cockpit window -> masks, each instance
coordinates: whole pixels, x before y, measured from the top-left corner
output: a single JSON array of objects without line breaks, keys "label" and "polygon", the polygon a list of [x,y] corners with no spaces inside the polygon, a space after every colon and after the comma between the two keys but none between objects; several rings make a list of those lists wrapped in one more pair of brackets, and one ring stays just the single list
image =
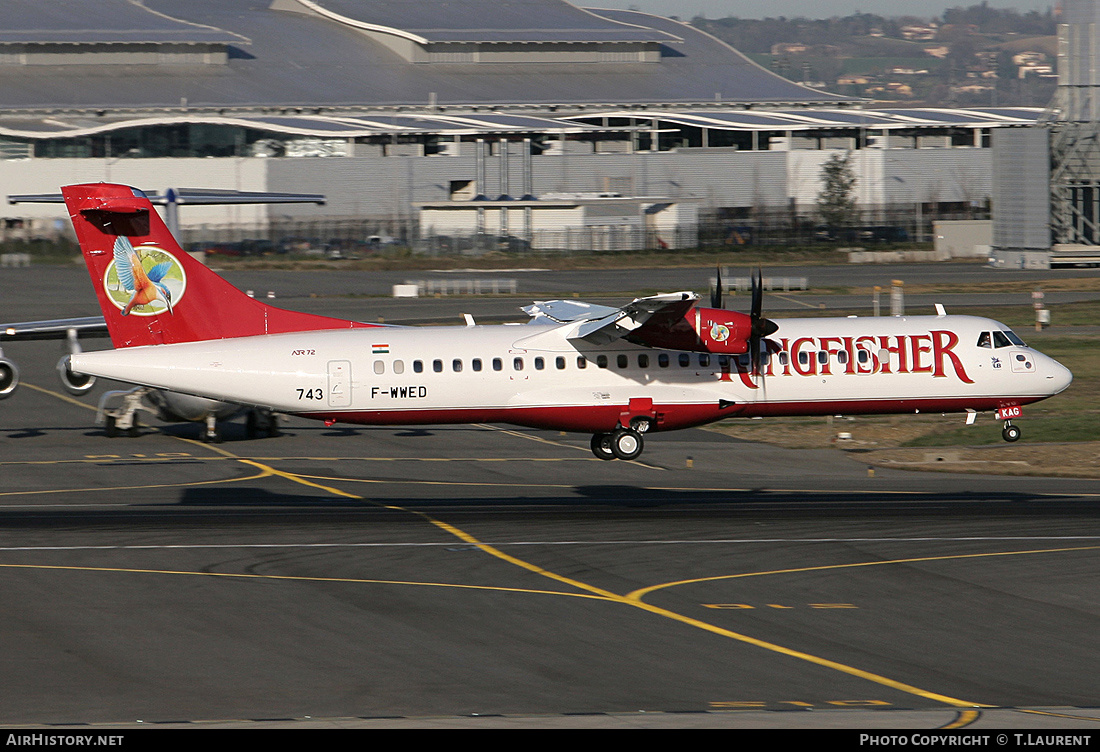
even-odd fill
[{"label": "cockpit window", "polygon": [[1023,347],[1027,345],[1014,333],[1010,330],[996,330],[991,332],[983,332],[979,335],[977,346],[987,348],[1001,348],[1008,347],[1013,345]]}]

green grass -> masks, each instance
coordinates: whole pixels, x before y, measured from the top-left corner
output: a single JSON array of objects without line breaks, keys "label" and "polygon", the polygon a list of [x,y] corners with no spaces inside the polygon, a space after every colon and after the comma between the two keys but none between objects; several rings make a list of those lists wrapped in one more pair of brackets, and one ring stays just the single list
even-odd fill
[{"label": "green grass", "polygon": [[[1042,352],[1059,361],[1074,373],[1074,382],[1066,391],[1049,399],[1024,407],[1024,417],[1018,422],[1024,433],[1024,440],[1030,443],[1053,442],[1077,442],[1100,441],[1100,337],[1077,335],[1036,338],[1031,344]],[[973,426],[960,426],[946,429],[939,427],[916,439],[905,442],[901,446],[942,446],[995,444],[1001,441],[1000,431],[974,430]]]},{"label": "green grass", "polygon": [[[1022,442],[1031,443],[1060,442],[1088,442],[1100,440],[1100,412],[1063,414],[1029,417],[1025,407],[1025,418],[1015,422],[1021,427],[1023,434]],[[980,429],[973,426],[964,426],[949,430],[939,430],[900,444],[904,447],[934,447],[986,445],[1001,445],[1003,441],[999,430]]]}]

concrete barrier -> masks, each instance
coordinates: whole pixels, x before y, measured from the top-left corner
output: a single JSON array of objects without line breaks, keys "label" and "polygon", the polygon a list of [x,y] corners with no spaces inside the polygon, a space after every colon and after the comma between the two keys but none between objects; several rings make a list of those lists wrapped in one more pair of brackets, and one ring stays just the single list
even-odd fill
[{"label": "concrete barrier", "polygon": [[513,294],[517,293],[517,279],[447,279],[445,280],[426,280],[406,281],[404,285],[415,285],[419,295],[482,295]]},{"label": "concrete barrier", "polygon": [[[763,289],[767,291],[781,291],[788,292],[792,290],[808,290],[808,277],[763,277],[761,281]],[[739,292],[751,290],[752,284],[752,279],[748,277],[728,277],[725,270],[723,270],[723,285],[726,291],[731,291]],[[712,278],[710,282],[711,289],[717,284],[717,280]]]},{"label": "concrete barrier", "polygon": [[0,267],[29,267],[31,264],[31,257],[29,253],[6,253],[0,255]]}]

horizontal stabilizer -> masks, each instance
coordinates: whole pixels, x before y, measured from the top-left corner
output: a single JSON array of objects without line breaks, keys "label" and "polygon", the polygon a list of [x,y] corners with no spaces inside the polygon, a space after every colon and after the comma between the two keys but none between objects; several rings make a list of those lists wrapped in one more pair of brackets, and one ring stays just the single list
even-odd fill
[{"label": "horizontal stabilizer", "polygon": [[58,319],[39,321],[5,323],[0,325],[0,340],[25,340],[66,339],[70,330],[85,336],[108,336],[108,331],[104,317],[100,316],[65,319]]}]

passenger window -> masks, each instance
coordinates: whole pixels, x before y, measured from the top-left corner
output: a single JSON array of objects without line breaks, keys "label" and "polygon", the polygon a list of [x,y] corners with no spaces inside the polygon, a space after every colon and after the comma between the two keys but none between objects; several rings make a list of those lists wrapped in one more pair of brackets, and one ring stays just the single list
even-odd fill
[{"label": "passenger window", "polygon": [[690,366],[690,355],[686,353],[680,353],[678,357],[678,361],[680,366],[685,368]]},{"label": "passenger window", "polygon": [[540,357],[536,357],[534,361],[534,365],[537,370],[543,370],[545,365],[544,358]]},{"label": "passenger window", "polygon": [[809,365],[809,356],[807,352],[801,351],[798,355],[798,361],[800,365]]},{"label": "passenger window", "polygon": [[789,365],[789,354],[785,351],[781,351],[778,355],[780,365],[785,366]]},{"label": "passenger window", "polygon": [[564,370],[566,367],[566,359],[561,356],[557,356],[555,362],[556,368],[559,370]]},{"label": "passenger window", "polygon": [[502,358],[494,358],[492,362],[492,366],[494,371],[501,371],[503,366],[502,365]]},{"label": "passenger window", "polygon": [[857,359],[860,364],[865,364],[869,362],[870,357],[870,353],[866,350],[861,349],[857,351]]},{"label": "passenger window", "polygon": [[826,364],[829,359],[829,353],[826,351],[818,351],[817,356],[817,360],[819,364]]},{"label": "passenger window", "polygon": [[659,367],[663,368],[667,368],[670,364],[670,360],[668,354],[664,353],[658,354],[658,363]]},{"label": "passenger window", "polygon": [[403,374],[404,369],[404,365],[402,360],[394,360],[392,366],[394,374]]},{"label": "passenger window", "polygon": [[384,361],[376,360],[373,365],[373,369],[375,374],[385,374],[385,366]]},{"label": "passenger window", "polygon": [[463,368],[463,364],[461,359],[454,359],[452,362],[452,370],[455,372],[461,372]]},{"label": "passenger window", "polygon": [[628,356],[621,354],[617,356],[617,367],[621,369],[627,368],[628,364]]},{"label": "passenger window", "polygon": [[638,367],[644,369],[649,367],[649,359],[648,355],[644,354],[638,354]]},{"label": "passenger window", "polygon": [[423,372],[423,363],[419,360],[414,360],[413,363],[413,368],[414,372],[419,373]]},{"label": "passenger window", "polygon": [[577,356],[577,365],[578,369],[585,369],[587,366],[587,359],[583,356]]},{"label": "passenger window", "polygon": [[993,331],[993,343],[995,348],[1009,347],[1011,344],[1006,335],[1000,331]]},{"label": "passenger window", "polygon": [[473,371],[478,372],[482,371],[482,362],[480,358],[476,358],[471,361],[471,366]]},{"label": "passenger window", "polygon": [[522,357],[515,357],[513,361],[513,367],[515,371],[522,371],[524,367],[524,362]]},{"label": "passenger window", "polygon": [[977,344],[978,347],[988,348],[992,348],[991,340],[991,336],[990,332],[982,332],[979,336]]},{"label": "passenger window", "polygon": [[598,368],[608,368],[608,361],[607,356],[603,355],[599,355],[596,361]]},{"label": "passenger window", "polygon": [[837,360],[839,364],[843,365],[847,364],[848,360],[848,355],[846,351],[837,351]]},{"label": "passenger window", "polygon": [[439,373],[443,371],[443,364],[441,360],[435,359],[433,362],[433,372]]},{"label": "passenger window", "polygon": [[710,363],[710,358],[709,354],[700,354],[698,358],[699,366],[702,367],[709,367]]}]

